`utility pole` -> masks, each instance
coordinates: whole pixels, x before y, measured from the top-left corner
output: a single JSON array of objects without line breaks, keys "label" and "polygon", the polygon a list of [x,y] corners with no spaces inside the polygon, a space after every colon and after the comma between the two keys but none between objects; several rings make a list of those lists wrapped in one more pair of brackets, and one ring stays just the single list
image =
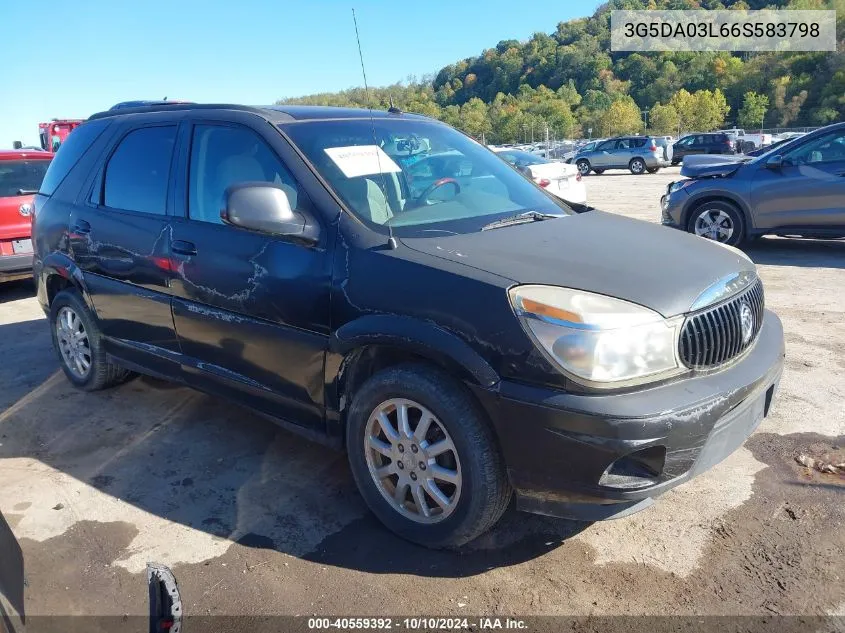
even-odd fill
[{"label": "utility pole", "polygon": [[760,132],[762,135],[764,125],[764,121],[766,110],[767,109],[763,108],[761,118],[761,127]]},{"label": "utility pole", "polygon": [[648,118],[649,108],[645,107],[641,112],[644,116],[645,125],[644,130],[647,131],[648,127]]},{"label": "utility pole", "polygon": [[545,158],[549,159],[550,155],[549,134],[549,129],[548,124],[545,124],[545,143],[546,147]]}]

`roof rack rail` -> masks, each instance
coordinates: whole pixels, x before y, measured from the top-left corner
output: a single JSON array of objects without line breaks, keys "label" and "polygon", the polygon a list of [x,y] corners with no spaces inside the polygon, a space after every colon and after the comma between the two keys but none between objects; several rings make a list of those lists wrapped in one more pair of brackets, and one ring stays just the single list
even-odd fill
[{"label": "roof rack rail", "polygon": [[234,104],[201,104],[189,102],[175,103],[177,102],[165,102],[153,105],[129,106],[114,108],[91,115],[88,120],[92,120],[125,115],[125,114],[148,113],[167,111],[192,110],[196,109],[203,110],[235,110],[259,113],[260,114],[264,112],[261,108]]}]

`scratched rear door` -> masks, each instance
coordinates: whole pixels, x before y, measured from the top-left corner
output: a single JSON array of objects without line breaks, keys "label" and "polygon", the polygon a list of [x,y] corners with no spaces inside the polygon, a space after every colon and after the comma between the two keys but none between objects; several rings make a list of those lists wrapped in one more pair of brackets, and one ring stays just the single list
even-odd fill
[{"label": "scratched rear door", "polygon": [[176,197],[185,208],[173,218],[170,244],[173,260],[173,314],[186,372],[196,386],[224,394],[290,422],[313,427],[324,425],[323,364],[328,341],[330,263],[325,246],[331,237],[325,226],[317,245],[308,245],[223,224],[220,217],[226,187],[242,182],[267,182],[282,186],[295,210],[312,210],[310,200],[283,161],[277,148],[285,141],[261,118],[247,113],[229,114],[224,121],[209,112],[186,126],[182,160],[187,172],[180,180],[186,189]]}]

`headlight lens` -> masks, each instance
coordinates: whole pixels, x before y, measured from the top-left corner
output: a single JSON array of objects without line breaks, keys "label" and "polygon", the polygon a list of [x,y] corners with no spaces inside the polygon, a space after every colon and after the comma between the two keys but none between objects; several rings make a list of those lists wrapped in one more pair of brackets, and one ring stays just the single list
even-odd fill
[{"label": "headlight lens", "polygon": [[695,181],[691,179],[684,179],[686,180],[675,181],[669,185],[669,192],[670,194],[681,189]]},{"label": "headlight lens", "polygon": [[637,384],[682,371],[676,351],[682,317],[668,320],[650,309],[618,299],[579,290],[550,286],[526,285],[511,288],[509,292],[511,303],[523,326],[547,358],[576,380],[592,386],[609,388]]}]

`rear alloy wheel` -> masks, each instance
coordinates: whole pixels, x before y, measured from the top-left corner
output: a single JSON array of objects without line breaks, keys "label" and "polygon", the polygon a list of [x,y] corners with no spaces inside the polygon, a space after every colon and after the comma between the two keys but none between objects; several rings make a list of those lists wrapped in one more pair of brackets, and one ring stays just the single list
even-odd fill
[{"label": "rear alloy wheel", "polygon": [[633,158],[629,164],[629,168],[632,174],[639,175],[644,173],[646,169],[646,165],[643,159],[639,158]]},{"label": "rear alloy wheel", "polygon": [[54,347],[57,352],[62,368],[67,378],[77,387],[86,391],[93,391],[117,385],[132,377],[133,373],[109,361],[102,344],[102,339],[97,322],[77,291],[69,289],[60,292],[51,300],[49,317]]},{"label": "rear alloy wheel", "polygon": [[582,176],[586,176],[590,173],[591,167],[589,161],[585,159],[580,159],[575,163],[578,169]]},{"label": "rear alloy wheel", "polygon": [[497,447],[491,427],[478,406],[459,383],[440,371],[425,365],[411,364],[385,369],[370,377],[355,395],[347,416],[346,447],[353,476],[365,502],[385,526],[403,538],[429,547],[446,548],[461,546],[493,527],[506,509],[511,493],[502,457]]},{"label": "rear alloy wheel", "polygon": [[722,201],[708,201],[696,208],[691,215],[688,227],[688,231],[702,237],[733,246],[737,246],[743,241],[745,230],[743,218],[738,209],[729,203]]}]

